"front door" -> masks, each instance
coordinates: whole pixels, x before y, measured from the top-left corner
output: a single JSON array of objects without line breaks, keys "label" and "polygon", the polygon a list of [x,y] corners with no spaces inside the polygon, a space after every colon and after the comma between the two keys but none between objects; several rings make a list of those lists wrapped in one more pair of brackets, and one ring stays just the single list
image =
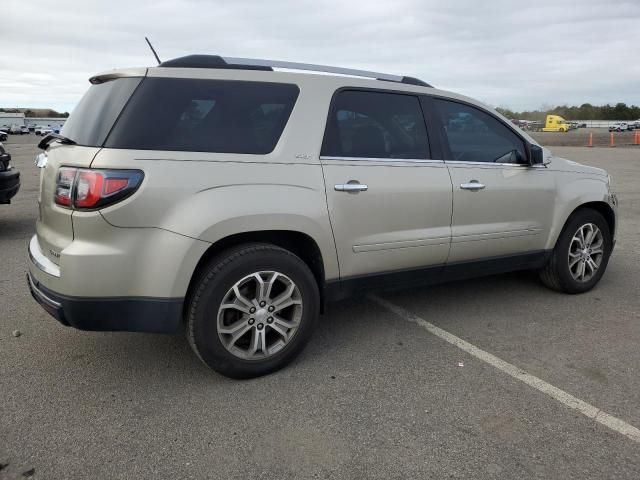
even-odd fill
[{"label": "front door", "polygon": [[341,277],[346,278],[444,264],[449,251],[452,190],[449,174],[443,161],[431,159],[422,109],[417,96],[376,91],[343,90],[334,95],[321,155],[329,212],[336,243]]},{"label": "front door", "polygon": [[441,121],[443,145],[453,185],[452,242],[448,263],[452,263],[535,252],[544,249],[550,232],[555,196],[555,184],[551,174],[543,165],[529,166],[524,140],[509,126],[493,115],[473,106],[451,100],[434,98],[433,105],[436,115]]}]

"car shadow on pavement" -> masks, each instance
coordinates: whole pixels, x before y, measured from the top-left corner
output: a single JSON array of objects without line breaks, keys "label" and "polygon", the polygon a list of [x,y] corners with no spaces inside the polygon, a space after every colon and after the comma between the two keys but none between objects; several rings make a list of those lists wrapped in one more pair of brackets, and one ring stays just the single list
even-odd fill
[{"label": "car shadow on pavement", "polygon": [[[120,332],[83,332],[57,325],[48,354],[48,368],[83,371],[86,377],[106,384],[134,384],[142,378],[147,382],[217,383],[230,381],[205,367],[192,351],[184,335],[172,335]],[[380,308],[365,297],[356,297],[343,301],[329,304],[320,319],[318,327],[308,346],[288,368],[268,377],[289,376],[310,371],[315,364],[332,365],[337,369],[346,368],[356,355],[364,362],[378,343],[401,344],[403,338],[414,332],[414,326]],[[443,308],[460,309],[462,297],[471,300],[481,298],[486,302],[496,302],[506,293],[516,295],[535,289],[537,283],[530,273],[516,273],[429,287],[376,292],[380,296],[406,300],[419,299],[422,304],[433,303],[435,312]]]}]

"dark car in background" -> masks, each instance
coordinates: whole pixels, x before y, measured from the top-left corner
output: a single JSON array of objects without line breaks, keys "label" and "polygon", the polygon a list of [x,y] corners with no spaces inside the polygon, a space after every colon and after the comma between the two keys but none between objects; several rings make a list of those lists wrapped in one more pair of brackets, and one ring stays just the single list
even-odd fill
[{"label": "dark car in background", "polygon": [[0,143],[0,204],[9,204],[11,199],[16,195],[20,187],[20,173],[10,165],[11,156],[5,149],[2,143]]}]

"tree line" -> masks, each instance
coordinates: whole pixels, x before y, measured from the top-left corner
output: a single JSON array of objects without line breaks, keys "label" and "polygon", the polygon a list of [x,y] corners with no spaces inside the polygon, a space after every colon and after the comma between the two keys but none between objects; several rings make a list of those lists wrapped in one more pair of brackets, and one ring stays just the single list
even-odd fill
[{"label": "tree line", "polygon": [[42,109],[20,108],[0,108],[0,113],[24,113],[26,117],[38,117],[61,118],[68,118],[70,113],[66,112],[61,113],[51,109]]},{"label": "tree line", "polygon": [[543,107],[537,110],[530,111],[516,112],[504,107],[499,107],[495,109],[508,118],[513,119],[531,120],[544,121],[547,114],[559,115],[568,120],[636,120],[640,119],[640,107],[635,105],[628,106],[624,103],[618,103],[614,105],[607,104],[602,106],[595,106],[588,103],[585,103],[580,106],[569,106],[565,105],[548,108]]}]

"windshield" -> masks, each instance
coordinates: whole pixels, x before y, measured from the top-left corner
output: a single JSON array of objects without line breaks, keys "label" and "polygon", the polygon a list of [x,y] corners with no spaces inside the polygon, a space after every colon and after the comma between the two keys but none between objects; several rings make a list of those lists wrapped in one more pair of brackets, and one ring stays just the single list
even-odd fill
[{"label": "windshield", "polygon": [[100,84],[92,85],[80,101],[63,127],[61,134],[80,145],[89,146],[102,146],[117,117],[135,89],[140,82],[141,78],[126,77],[128,78],[120,78]]}]

